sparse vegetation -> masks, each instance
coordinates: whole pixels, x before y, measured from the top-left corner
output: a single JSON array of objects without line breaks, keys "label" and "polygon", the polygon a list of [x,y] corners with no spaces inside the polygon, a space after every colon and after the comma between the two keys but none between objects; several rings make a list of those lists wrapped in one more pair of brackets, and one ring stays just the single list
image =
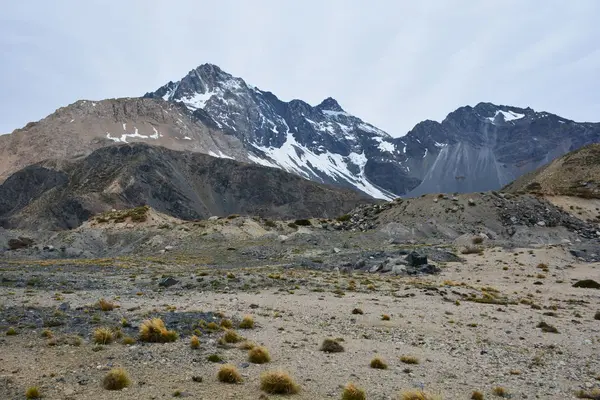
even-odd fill
[{"label": "sparse vegetation", "polygon": [[144,342],[163,343],[176,341],[178,336],[175,331],[171,330],[167,330],[163,321],[159,318],[154,318],[147,320],[143,321],[140,327],[139,332],[139,339]]},{"label": "sparse vegetation", "polygon": [[121,343],[124,345],[133,345],[136,343],[136,339],[132,337],[128,336],[126,336],[122,339]]},{"label": "sparse vegetation", "polygon": [[106,312],[114,310],[116,308],[116,304],[109,301],[103,298],[100,298],[96,304],[97,308],[101,310],[102,311]]},{"label": "sparse vegetation", "polygon": [[193,349],[198,349],[200,346],[200,341],[197,335],[192,335],[190,339],[190,347]]},{"label": "sparse vegetation", "polygon": [[262,364],[270,362],[271,358],[267,348],[260,346],[256,346],[249,350],[248,355],[248,361],[255,364]]},{"label": "sparse vegetation", "polygon": [[231,384],[242,383],[242,378],[240,374],[235,366],[230,364],[226,364],[221,366],[217,374],[217,377],[220,382]]},{"label": "sparse vegetation", "polygon": [[391,319],[390,315],[386,314],[384,314],[381,316],[381,320],[385,321],[389,321]]},{"label": "sparse vegetation", "polygon": [[484,396],[482,392],[478,391],[473,391],[471,396],[470,399],[473,400],[484,400]]},{"label": "sparse vegetation", "polygon": [[14,327],[9,327],[6,332],[6,336],[12,336],[17,335],[18,332],[17,331]]},{"label": "sparse vegetation", "polygon": [[250,315],[245,315],[239,325],[239,328],[242,329],[253,329],[254,327],[254,320],[252,316]]},{"label": "sparse vegetation", "polygon": [[400,398],[402,400],[441,400],[441,396],[435,396],[423,391],[416,391],[413,390],[409,391],[405,391],[401,393]]},{"label": "sparse vegetation", "polygon": [[472,242],[472,243],[476,245],[479,244],[483,243],[483,237],[479,236],[475,236],[477,237],[473,237]]},{"label": "sparse vegetation", "polygon": [[364,390],[356,386],[352,383],[348,383],[344,388],[341,399],[344,400],[366,400],[366,394]]},{"label": "sparse vegetation", "polygon": [[404,355],[400,357],[400,361],[403,363],[408,364],[419,364],[419,360],[418,358],[413,356]]},{"label": "sparse vegetation", "polygon": [[461,250],[461,253],[466,255],[471,254],[483,254],[483,248],[476,246],[467,246]]},{"label": "sparse vegetation", "polygon": [[245,339],[236,332],[236,331],[230,329],[226,330],[226,331],[221,338],[222,342],[231,344],[232,343],[236,343],[240,342],[244,340]]},{"label": "sparse vegetation", "polygon": [[26,399],[41,399],[42,397],[41,393],[38,387],[34,386],[32,387],[30,387],[26,390],[25,395]]},{"label": "sparse vegetation", "polygon": [[101,327],[103,328],[98,328],[94,330],[93,335],[93,342],[97,344],[104,345],[106,345],[112,343],[114,339],[114,335],[112,330],[109,328]]},{"label": "sparse vegetation", "polygon": [[506,388],[499,386],[497,386],[493,388],[492,391],[495,396],[502,397],[504,398],[509,397],[509,394]]},{"label": "sparse vegetation", "polygon": [[550,333],[558,333],[558,329],[554,326],[547,323],[543,321],[542,320],[539,324],[538,322],[537,328],[540,328],[543,332]]},{"label": "sparse vegetation", "polygon": [[122,368],[116,368],[109,371],[103,380],[103,387],[107,390],[121,390],[129,386],[130,386],[131,382],[128,374],[126,370]]},{"label": "sparse vegetation", "polygon": [[212,354],[208,356],[207,359],[209,362],[218,363],[222,362],[223,361],[222,357],[217,354]]},{"label": "sparse vegetation", "polygon": [[300,387],[287,372],[281,371],[267,371],[261,375],[260,382],[260,388],[265,392],[271,394],[276,394],[287,395],[299,393]]},{"label": "sparse vegetation", "polygon": [[575,393],[578,398],[585,399],[600,400],[600,388],[595,388],[597,389],[587,390],[580,390]]},{"label": "sparse vegetation", "polygon": [[231,329],[233,326],[233,324],[231,320],[227,319],[222,319],[220,323],[220,326],[226,329]]},{"label": "sparse vegetation", "polygon": [[380,357],[376,357],[372,359],[370,363],[370,367],[376,369],[387,369],[388,367],[387,363],[382,359]]},{"label": "sparse vegetation", "polygon": [[312,225],[310,220],[306,219],[298,219],[294,221],[295,225],[300,226],[310,226]]},{"label": "sparse vegetation", "polygon": [[351,220],[351,215],[349,214],[345,214],[336,218],[338,222],[346,222]]},{"label": "sparse vegetation", "polygon": [[97,223],[106,223],[110,222],[119,223],[125,222],[129,218],[133,222],[145,222],[147,219],[148,213],[150,209],[148,206],[142,206],[134,208],[124,210],[120,210],[104,213],[94,218]]},{"label": "sparse vegetation", "polygon": [[324,352],[331,353],[335,353],[342,352],[344,351],[344,347],[335,339],[330,338],[326,338],[322,343],[320,350]]}]

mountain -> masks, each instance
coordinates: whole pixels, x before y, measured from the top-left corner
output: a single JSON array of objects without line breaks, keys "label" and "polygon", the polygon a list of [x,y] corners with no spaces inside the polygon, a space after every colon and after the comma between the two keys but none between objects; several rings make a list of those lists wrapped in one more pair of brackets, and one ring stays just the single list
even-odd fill
[{"label": "mountain", "polygon": [[300,100],[282,101],[270,92],[261,90],[211,64],[203,64],[176,82],[170,82],[143,97],[160,99],[185,106],[192,115],[206,124],[238,138],[244,145],[251,160],[259,164],[281,168],[313,180],[355,188],[375,197],[388,198],[399,195],[415,196],[431,192],[470,192],[498,189],[525,173],[531,171],[561,155],[590,143],[600,142],[600,123],[579,123],[545,112],[537,112],[532,109],[481,103],[473,107],[462,107],[451,113],[440,123],[428,120],[417,124],[407,135],[397,138],[345,112],[335,99],[329,98],[314,107]]},{"label": "mountain", "polygon": [[452,112],[441,122],[422,121],[403,137],[394,137],[344,110],[336,100],[328,97],[315,107],[301,100],[282,101],[271,92],[259,89],[211,64],[204,64],[194,69],[177,82],[170,82],[140,98],[111,99],[99,101],[80,101],[58,110],[46,118],[0,137],[0,182],[19,169],[46,159],[77,159],[105,146],[121,143],[142,142],[171,149],[195,152],[281,169],[314,181],[358,190],[375,198],[390,199],[397,196],[414,196],[435,192],[472,192],[498,189],[560,156],[588,144],[600,142],[600,124],[577,122],[548,113],[531,109],[485,103],[462,107]]},{"label": "mountain", "polygon": [[0,136],[0,183],[12,173],[26,166],[48,159],[71,159],[88,155],[93,151],[113,144],[139,141],[162,146],[175,150],[187,150],[250,162],[241,142],[236,138],[218,130],[212,129],[197,121],[180,105],[159,100],[136,98],[124,98],[98,101],[81,100],[60,109],[40,121],[30,123],[10,134]]},{"label": "mountain", "polygon": [[591,144],[556,159],[549,164],[519,178],[503,189],[510,192],[532,192],[550,195],[566,195],[600,199],[600,144]]},{"label": "mountain", "polygon": [[278,218],[333,217],[343,214],[358,205],[373,202],[369,198],[354,191],[315,183],[277,169],[220,158],[193,152],[182,152],[140,143],[104,147],[74,161],[50,160],[29,166],[11,175],[0,187],[0,225],[6,228],[59,229],[76,227],[93,215],[115,208],[123,209],[147,205],[161,212],[183,219],[198,219],[218,215],[223,216],[236,213]]}]

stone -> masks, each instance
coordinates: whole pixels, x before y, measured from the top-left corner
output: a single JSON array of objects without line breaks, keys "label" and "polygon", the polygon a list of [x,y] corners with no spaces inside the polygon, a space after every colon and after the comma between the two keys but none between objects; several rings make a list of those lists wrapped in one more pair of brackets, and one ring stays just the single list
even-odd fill
[{"label": "stone", "polygon": [[219,217],[217,216],[212,216],[207,219],[210,221],[215,221],[219,219]]},{"label": "stone", "polygon": [[169,246],[165,246],[164,250],[168,252],[169,251],[173,250],[174,248],[174,246],[168,245]]},{"label": "stone", "polygon": [[159,282],[159,286],[162,287],[170,287],[175,285],[179,283],[179,281],[172,277],[168,277]]},{"label": "stone", "polygon": [[406,260],[410,266],[418,266],[427,264],[427,256],[423,255],[420,255],[419,253],[412,251],[406,258]]}]

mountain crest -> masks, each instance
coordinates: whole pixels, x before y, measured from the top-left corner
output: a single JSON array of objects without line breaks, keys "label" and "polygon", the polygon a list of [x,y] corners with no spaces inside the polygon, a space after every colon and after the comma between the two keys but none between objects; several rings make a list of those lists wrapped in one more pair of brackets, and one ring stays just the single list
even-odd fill
[{"label": "mountain crest", "polygon": [[324,111],[345,112],[343,109],[336,100],[331,97],[328,97],[319,104],[316,108],[322,111]]}]

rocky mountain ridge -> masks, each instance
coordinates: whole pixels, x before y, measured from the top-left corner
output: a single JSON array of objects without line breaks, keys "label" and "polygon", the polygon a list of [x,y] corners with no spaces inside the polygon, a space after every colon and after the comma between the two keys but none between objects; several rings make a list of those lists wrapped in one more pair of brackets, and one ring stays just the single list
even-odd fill
[{"label": "rocky mountain ridge", "polygon": [[186,220],[203,219],[216,215],[242,214],[273,218],[334,217],[360,204],[372,202],[370,198],[355,191],[315,183],[277,169],[208,156],[195,152],[180,152],[140,143],[110,146],[98,149],[88,156],[69,162],[51,160],[29,166],[10,176],[0,187],[0,226],[7,228],[40,229],[70,229],[78,226],[92,216],[113,209],[118,210],[147,205],[163,213]]}]

